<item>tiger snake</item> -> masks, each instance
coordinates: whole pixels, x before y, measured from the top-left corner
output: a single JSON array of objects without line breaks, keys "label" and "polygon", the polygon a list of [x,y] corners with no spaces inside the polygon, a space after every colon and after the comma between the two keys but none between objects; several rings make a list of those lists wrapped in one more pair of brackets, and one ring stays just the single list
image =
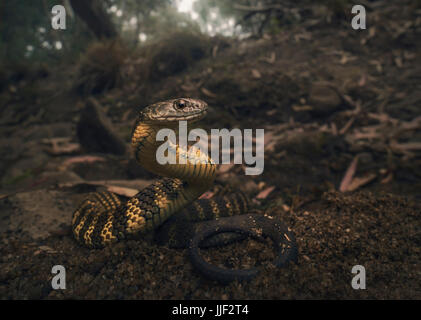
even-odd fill
[{"label": "tiger snake", "polygon": [[89,194],[73,214],[72,223],[73,235],[78,242],[90,248],[100,248],[115,242],[131,238],[139,238],[148,233],[155,231],[158,242],[167,243],[171,247],[188,247],[192,264],[205,276],[223,282],[235,280],[247,280],[253,278],[258,272],[257,268],[236,270],[217,267],[206,262],[199,253],[199,247],[225,244],[248,235],[259,240],[266,236],[272,239],[278,251],[274,264],[282,267],[290,261],[296,261],[297,249],[294,236],[291,230],[283,225],[277,218],[260,214],[249,214],[250,204],[245,195],[240,192],[209,199],[197,199],[213,185],[217,167],[214,161],[199,149],[192,146],[181,146],[167,141],[176,154],[176,159],[186,158],[185,164],[161,164],[157,162],[156,155],[157,148],[163,143],[156,140],[157,132],[162,128],[175,129],[181,120],[187,121],[189,125],[203,118],[207,112],[207,105],[204,101],[188,98],[180,98],[156,103],[146,107],[139,112],[132,132],[131,143],[136,160],[144,169],[163,177],[145,188],[126,201],[113,192],[97,192]]}]

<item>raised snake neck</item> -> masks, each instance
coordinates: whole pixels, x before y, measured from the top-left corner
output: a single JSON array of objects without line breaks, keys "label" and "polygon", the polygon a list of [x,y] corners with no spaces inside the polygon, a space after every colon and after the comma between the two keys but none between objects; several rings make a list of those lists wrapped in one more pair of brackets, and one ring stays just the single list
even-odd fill
[{"label": "raised snake neck", "polygon": [[[212,159],[198,149],[194,153],[198,161],[191,161],[187,159],[186,164],[159,164],[156,159],[156,150],[163,143],[156,140],[157,132],[163,128],[175,129],[179,120],[186,120],[193,122],[202,118],[206,113],[207,106],[204,101],[186,98],[166,101],[149,106],[140,112],[132,133],[132,146],[136,158],[140,165],[153,173],[166,177],[149,186],[130,199],[126,203],[122,203],[113,193],[97,193],[86,199],[74,213],[72,223],[74,236],[81,243],[91,247],[100,247],[127,237],[136,236],[156,229],[175,213],[196,199],[212,186],[215,176],[216,166]],[[171,145],[176,151],[176,157],[187,157],[192,150],[189,146],[183,149],[178,145]]]}]

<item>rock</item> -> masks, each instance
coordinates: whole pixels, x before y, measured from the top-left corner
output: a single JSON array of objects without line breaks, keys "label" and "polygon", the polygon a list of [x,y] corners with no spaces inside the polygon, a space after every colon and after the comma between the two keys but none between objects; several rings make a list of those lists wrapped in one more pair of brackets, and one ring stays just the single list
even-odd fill
[{"label": "rock", "polygon": [[11,165],[17,159],[24,153],[25,147],[21,139],[13,137],[7,137],[3,138],[0,138],[0,155],[1,153],[0,162],[0,184],[2,184],[3,177],[7,172],[7,170]]},{"label": "rock", "polygon": [[48,253],[57,253],[57,251],[50,247],[48,246],[42,245],[38,247],[41,251],[44,251]]},{"label": "rock", "polygon": [[3,137],[1,138],[0,139],[0,147],[1,161],[5,161],[8,160],[8,161],[17,159],[25,150],[25,146],[23,143],[22,139],[17,137]]},{"label": "rock", "polygon": [[87,102],[86,106],[82,112],[80,119],[77,125],[77,135],[80,143],[83,148],[90,152],[110,153],[120,155],[124,154],[126,151],[126,144],[115,132],[112,124],[101,109],[100,105],[94,98],[90,98]]},{"label": "rock", "polygon": [[17,160],[10,165],[1,179],[1,184],[3,188],[8,188],[15,187],[21,184],[24,184],[26,180],[32,179],[36,176],[36,172],[46,164],[48,160],[48,156],[41,152],[38,152],[31,157],[27,157]]},{"label": "rock", "polygon": [[341,97],[339,95],[336,90],[329,86],[325,84],[316,84],[318,83],[312,85],[309,96],[309,103],[313,108],[312,113],[320,115],[323,114],[329,114],[335,111],[341,105],[342,101]]},{"label": "rock", "polygon": [[70,227],[72,213],[77,206],[69,199],[67,194],[62,192],[41,190],[18,193],[7,198],[9,199],[3,199],[1,204],[3,209],[0,215],[1,224],[0,225],[0,233],[6,232],[17,233],[23,233],[28,235],[33,239],[44,239],[66,226]]},{"label": "rock", "polygon": [[40,174],[39,177],[41,180],[45,180],[48,184],[49,186],[54,185],[66,183],[78,183],[78,182],[82,183],[83,179],[75,173],[71,171],[45,171]]}]

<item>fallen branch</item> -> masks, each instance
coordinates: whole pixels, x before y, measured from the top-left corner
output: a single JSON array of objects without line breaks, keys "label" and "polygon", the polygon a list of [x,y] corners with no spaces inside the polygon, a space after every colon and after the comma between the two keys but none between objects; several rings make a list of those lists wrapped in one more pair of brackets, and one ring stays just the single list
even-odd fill
[{"label": "fallen branch", "polygon": [[354,115],[345,125],[339,132],[340,135],[344,135],[347,132],[354,122],[356,118],[355,117]]},{"label": "fallen branch", "polygon": [[45,149],[47,152],[52,155],[59,155],[75,153],[80,151],[80,144],[78,143],[71,142],[72,137],[56,137],[58,138],[54,138],[44,139],[43,138],[42,143],[51,145],[50,146],[50,147]]},{"label": "fallen branch", "polygon": [[102,157],[96,156],[85,155],[83,156],[76,156],[68,159],[63,162],[61,166],[62,169],[66,169],[67,168],[71,165],[77,163],[90,163],[99,161],[103,162],[107,160],[106,159]]}]

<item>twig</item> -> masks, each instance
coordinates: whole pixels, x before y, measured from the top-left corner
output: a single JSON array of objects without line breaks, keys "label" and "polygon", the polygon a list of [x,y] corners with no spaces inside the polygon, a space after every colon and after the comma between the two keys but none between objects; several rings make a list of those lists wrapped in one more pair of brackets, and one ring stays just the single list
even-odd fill
[{"label": "twig", "polygon": [[351,118],[339,132],[340,135],[344,135],[352,125],[354,122],[356,118],[355,116]]}]

